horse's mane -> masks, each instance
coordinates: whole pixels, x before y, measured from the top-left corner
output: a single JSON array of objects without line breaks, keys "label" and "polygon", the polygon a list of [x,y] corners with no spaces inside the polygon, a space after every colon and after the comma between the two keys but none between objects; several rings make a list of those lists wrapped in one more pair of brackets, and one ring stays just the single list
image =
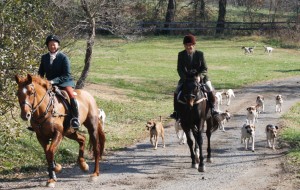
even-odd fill
[{"label": "horse's mane", "polygon": [[51,85],[49,81],[43,78],[38,75],[32,75],[32,82],[36,83],[47,89],[47,90],[51,88]]}]

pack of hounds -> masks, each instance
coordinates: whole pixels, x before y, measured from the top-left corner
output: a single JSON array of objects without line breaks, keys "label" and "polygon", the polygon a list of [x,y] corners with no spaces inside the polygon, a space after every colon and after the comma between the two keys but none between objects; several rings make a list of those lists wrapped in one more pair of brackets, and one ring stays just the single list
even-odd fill
[{"label": "pack of hounds", "polygon": [[[255,133],[256,125],[258,122],[259,115],[265,111],[265,99],[262,95],[258,95],[255,100],[255,104],[245,108],[246,114],[245,113],[246,119],[245,123],[241,127],[241,143],[244,144],[244,149],[247,150],[251,147],[251,149],[254,153],[255,149]],[[226,102],[225,101],[226,106],[230,106],[232,101],[235,96],[233,89],[229,89],[225,91],[216,92],[215,95],[216,100],[215,105],[219,113],[218,117],[221,122],[220,131],[225,131],[225,126],[227,122],[231,119],[231,115],[228,109],[224,111],[220,111],[220,106],[223,105],[223,96]],[[161,116],[159,121],[150,120],[146,122],[146,127],[150,134],[150,142],[156,150],[158,146],[159,136],[162,140],[162,147],[165,147],[164,136],[164,127],[162,123]],[[276,124],[269,124],[265,126],[266,140],[266,146],[274,150],[276,146],[275,142],[279,128]],[[184,132],[181,127],[180,120],[177,120],[174,125],[176,134],[179,140],[179,144],[186,144],[186,137]],[[278,113],[282,112],[283,99],[282,95],[278,94],[273,98],[274,104],[275,112]]]},{"label": "pack of hounds", "polygon": [[[247,113],[246,122],[241,129],[241,143],[245,143],[245,150],[249,149],[248,148],[249,142],[251,140],[251,149],[254,153],[255,149],[255,133],[256,123],[258,123],[259,114],[265,112],[265,106],[264,104],[265,100],[263,96],[262,95],[258,95],[256,99],[256,104],[250,106],[246,108]],[[279,127],[273,124],[268,124],[265,128],[266,138],[267,142],[267,146],[275,150],[275,140],[277,136],[278,131]],[[280,113],[282,111],[283,99],[282,95],[279,94],[275,96],[275,112],[279,112]]]},{"label": "pack of hounds", "polygon": [[[246,151],[250,145],[251,140],[251,149],[254,153],[255,149],[255,131],[258,120],[260,113],[265,112],[265,99],[262,95],[258,95],[255,101],[255,105],[251,105],[245,109],[246,111],[246,121],[241,128],[241,143],[245,145],[244,147]],[[233,89],[229,89],[225,91],[215,92],[215,100],[216,98],[215,106],[219,113],[218,117],[221,122],[220,130],[225,132],[225,124],[231,119],[231,115],[229,110],[221,111],[219,106],[223,105],[223,96],[225,99],[227,106],[230,106],[232,100],[235,96]],[[165,147],[164,132],[164,128],[161,115],[159,121],[156,121],[152,119],[146,122],[146,128],[149,132],[150,142],[155,149],[159,148],[158,147],[158,142],[160,137],[162,140],[162,147]],[[277,135],[279,127],[273,124],[268,124],[265,128],[267,146],[275,151],[275,142]],[[174,125],[176,134],[179,140],[179,144],[186,144],[186,136],[184,132],[181,127],[180,120],[177,120]],[[282,112],[283,99],[282,95],[279,94],[275,96],[274,106],[276,114]],[[99,109],[99,114],[98,116],[102,124],[104,130],[106,115],[103,109]]]}]

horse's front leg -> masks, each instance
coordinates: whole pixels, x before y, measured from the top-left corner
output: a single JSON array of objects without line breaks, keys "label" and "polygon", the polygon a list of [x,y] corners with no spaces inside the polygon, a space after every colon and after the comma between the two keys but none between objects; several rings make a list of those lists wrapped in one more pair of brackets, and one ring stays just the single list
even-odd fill
[{"label": "horse's front leg", "polygon": [[199,130],[195,136],[195,138],[198,144],[199,148],[199,154],[200,152],[199,158],[200,160],[198,170],[200,172],[204,172],[205,170],[204,162],[203,149],[203,141],[202,132],[200,131]]},{"label": "horse's front leg", "polygon": [[60,143],[62,140],[62,134],[59,132],[57,130],[52,138],[51,142],[49,145],[49,140],[45,140],[41,137],[38,136],[38,139],[44,150],[46,157],[46,158],[48,165],[48,172],[49,178],[47,181],[47,186],[50,187],[54,187],[57,180],[56,173],[60,172],[62,167],[61,166],[60,164],[56,164],[54,160],[54,156]]},{"label": "horse's front leg", "polygon": [[196,168],[198,167],[196,163],[195,156],[193,148],[193,140],[191,139],[191,135],[190,130],[184,130],[185,135],[186,133],[187,143],[188,145],[190,150],[190,154],[192,161],[192,168]]},{"label": "horse's front leg", "polygon": [[[198,170],[200,172],[204,172],[205,170],[204,162],[203,149],[203,142],[202,131],[202,127],[205,124],[201,122],[200,126],[197,126],[198,130],[197,131],[193,131],[193,134],[197,144],[198,144],[199,148],[199,154],[200,152],[199,158],[200,160]],[[201,125],[202,123],[203,125]]]}]

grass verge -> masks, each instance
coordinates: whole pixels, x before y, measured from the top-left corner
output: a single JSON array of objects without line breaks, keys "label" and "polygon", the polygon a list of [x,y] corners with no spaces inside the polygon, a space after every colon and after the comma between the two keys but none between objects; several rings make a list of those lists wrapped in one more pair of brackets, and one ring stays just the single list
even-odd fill
[{"label": "grass verge", "polygon": [[284,124],[285,126],[281,132],[280,135],[280,139],[281,139],[289,145],[290,149],[288,153],[288,164],[291,164],[292,166],[298,168],[296,169],[299,176],[300,174],[299,170],[300,168],[300,116],[299,118],[300,112],[300,101],[299,103],[291,108],[289,112],[283,115]]}]

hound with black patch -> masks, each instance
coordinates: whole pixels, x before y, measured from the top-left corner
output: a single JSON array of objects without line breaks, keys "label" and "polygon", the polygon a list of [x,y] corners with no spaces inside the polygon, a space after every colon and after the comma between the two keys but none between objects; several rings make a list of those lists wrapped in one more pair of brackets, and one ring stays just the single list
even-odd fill
[{"label": "hound with black patch", "polygon": [[244,46],[240,49],[244,49],[244,53],[247,54],[253,54],[255,47],[246,47]]},{"label": "hound with black patch", "polygon": [[221,125],[219,127],[220,130],[225,131],[225,123],[228,122],[231,117],[229,112],[227,109],[226,111],[219,114],[218,116],[220,121],[221,121]]},{"label": "hound with black patch", "polygon": [[245,150],[248,150],[248,146],[251,138],[252,147],[251,149],[253,153],[255,150],[255,145],[254,147],[255,141],[255,126],[253,124],[247,125],[249,124],[244,124],[242,128],[241,129],[241,144],[245,143]]}]

